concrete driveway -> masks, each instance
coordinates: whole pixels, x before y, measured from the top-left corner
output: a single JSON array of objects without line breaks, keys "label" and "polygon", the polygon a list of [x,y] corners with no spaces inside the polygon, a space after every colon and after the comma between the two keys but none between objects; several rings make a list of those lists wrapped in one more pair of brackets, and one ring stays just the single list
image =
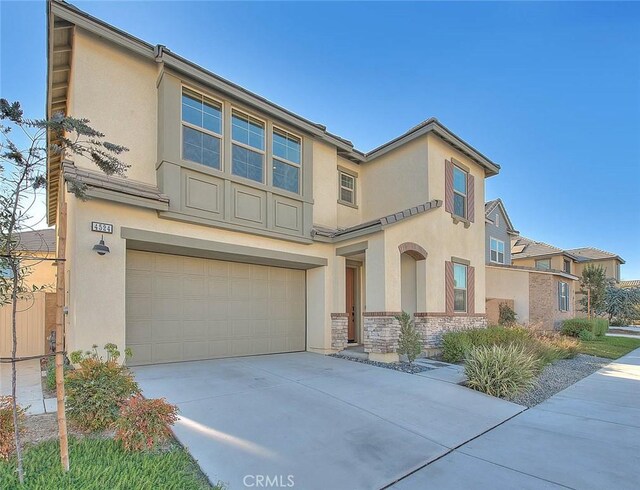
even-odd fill
[{"label": "concrete driveway", "polygon": [[393,488],[398,490],[421,488],[456,489],[464,488],[487,489],[528,489],[555,488],[635,490],[639,488],[640,476],[638,456],[640,452],[640,349],[637,349],[536,406],[520,414],[397,483]]},{"label": "concrete driveway", "polygon": [[188,449],[212,482],[223,481],[232,489],[259,486],[257,482],[277,479],[281,487],[293,482],[296,488],[313,489],[377,489],[392,483],[520,412],[524,407],[487,396],[446,381],[402,373],[359,363],[310,353],[285,354],[147,366],[133,368],[137,379],[147,397],[165,397],[180,408],[180,419],[175,428],[176,436]]}]

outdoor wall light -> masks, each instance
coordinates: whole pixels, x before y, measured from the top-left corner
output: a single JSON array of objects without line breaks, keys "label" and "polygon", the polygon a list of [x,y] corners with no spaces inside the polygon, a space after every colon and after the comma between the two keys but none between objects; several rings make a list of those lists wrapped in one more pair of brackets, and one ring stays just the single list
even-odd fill
[{"label": "outdoor wall light", "polygon": [[92,249],[94,251],[99,255],[102,256],[110,252],[110,251],[109,247],[105,245],[104,238],[103,234],[98,244],[94,245]]}]

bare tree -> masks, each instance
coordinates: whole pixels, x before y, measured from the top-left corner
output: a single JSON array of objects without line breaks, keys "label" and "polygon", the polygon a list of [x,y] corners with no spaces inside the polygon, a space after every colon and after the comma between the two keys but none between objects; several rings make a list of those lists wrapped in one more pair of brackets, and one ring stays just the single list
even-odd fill
[{"label": "bare tree", "polygon": [[[26,264],[25,260],[33,259],[20,243],[20,233],[28,229],[33,217],[30,213],[37,198],[37,192],[47,186],[46,160],[49,155],[74,155],[90,159],[106,174],[124,175],[129,166],[118,158],[128,149],[106,141],[103,134],[91,127],[87,119],[78,119],[58,113],[50,119],[25,119],[19,102],[10,102],[0,98],[0,265],[6,273],[0,275],[0,305],[12,304],[12,355],[8,361],[12,363],[12,391],[14,432],[17,460],[17,469],[20,482],[24,482],[24,477],[16,395],[16,363],[22,360],[17,357],[18,334],[16,320],[19,300],[38,287],[26,288],[24,280],[33,264]],[[61,348],[56,348],[56,382],[59,387],[58,391],[59,407],[65,408],[59,399],[64,397],[63,370],[64,353]],[[62,465],[68,470],[68,455],[62,455],[66,447],[66,428],[60,428],[61,440],[61,460],[67,463]],[[83,198],[85,189],[81,183],[70,182],[71,189],[78,197]],[[57,338],[58,346],[62,346],[62,338]]]}]

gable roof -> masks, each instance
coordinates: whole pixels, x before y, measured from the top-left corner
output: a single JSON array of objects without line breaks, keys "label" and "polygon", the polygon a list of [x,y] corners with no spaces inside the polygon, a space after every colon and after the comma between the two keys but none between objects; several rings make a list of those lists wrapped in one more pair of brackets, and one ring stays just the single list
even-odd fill
[{"label": "gable roof", "polygon": [[495,199],[485,203],[485,218],[494,223],[489,216],[495,209],[499,208],[504,216],[507,227],[507,232],[513,234],[520,234],[514,227],[507,212],[503,202],[500,198]]},{"label": "gable roof", "polygon": [[579,259],[572,254],[562,249],[546,243],[537,241],[524,237],[517,237],[512,240],[511,249],[512,259],[516,259],[534,257],[556,255],[561,254],[569,257],[576,261]]},{"label": "gable roof", "polygon": [[611,259],[615,259],[624,264],[625,262],[621,257],[616,254],[592,247],[582,247],[580,248],[570,249],[566,251],[570,253],[577,257],[579,262],[587,262],[593,260]]},{"label": "gable roof", "polygon": [[51,228],[31,231],[26,231],[18,233],[18,246],[19,250],[42,253],[54,253],[56,249],[56,242],[55,229]]}]

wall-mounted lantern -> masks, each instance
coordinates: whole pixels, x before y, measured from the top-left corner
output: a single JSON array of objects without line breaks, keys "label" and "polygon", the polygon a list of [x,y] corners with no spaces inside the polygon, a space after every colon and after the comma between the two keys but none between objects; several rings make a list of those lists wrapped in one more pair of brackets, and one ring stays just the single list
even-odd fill
[{"label": "wall-mounted lantern", "polygon": [[105,245],[104,239],[104,238],[103,234],[100,240],[97,244],[93,246],[92,250],[96,252],[98,255],[102,256],[110,252],[110,251],[109,247]]}]

